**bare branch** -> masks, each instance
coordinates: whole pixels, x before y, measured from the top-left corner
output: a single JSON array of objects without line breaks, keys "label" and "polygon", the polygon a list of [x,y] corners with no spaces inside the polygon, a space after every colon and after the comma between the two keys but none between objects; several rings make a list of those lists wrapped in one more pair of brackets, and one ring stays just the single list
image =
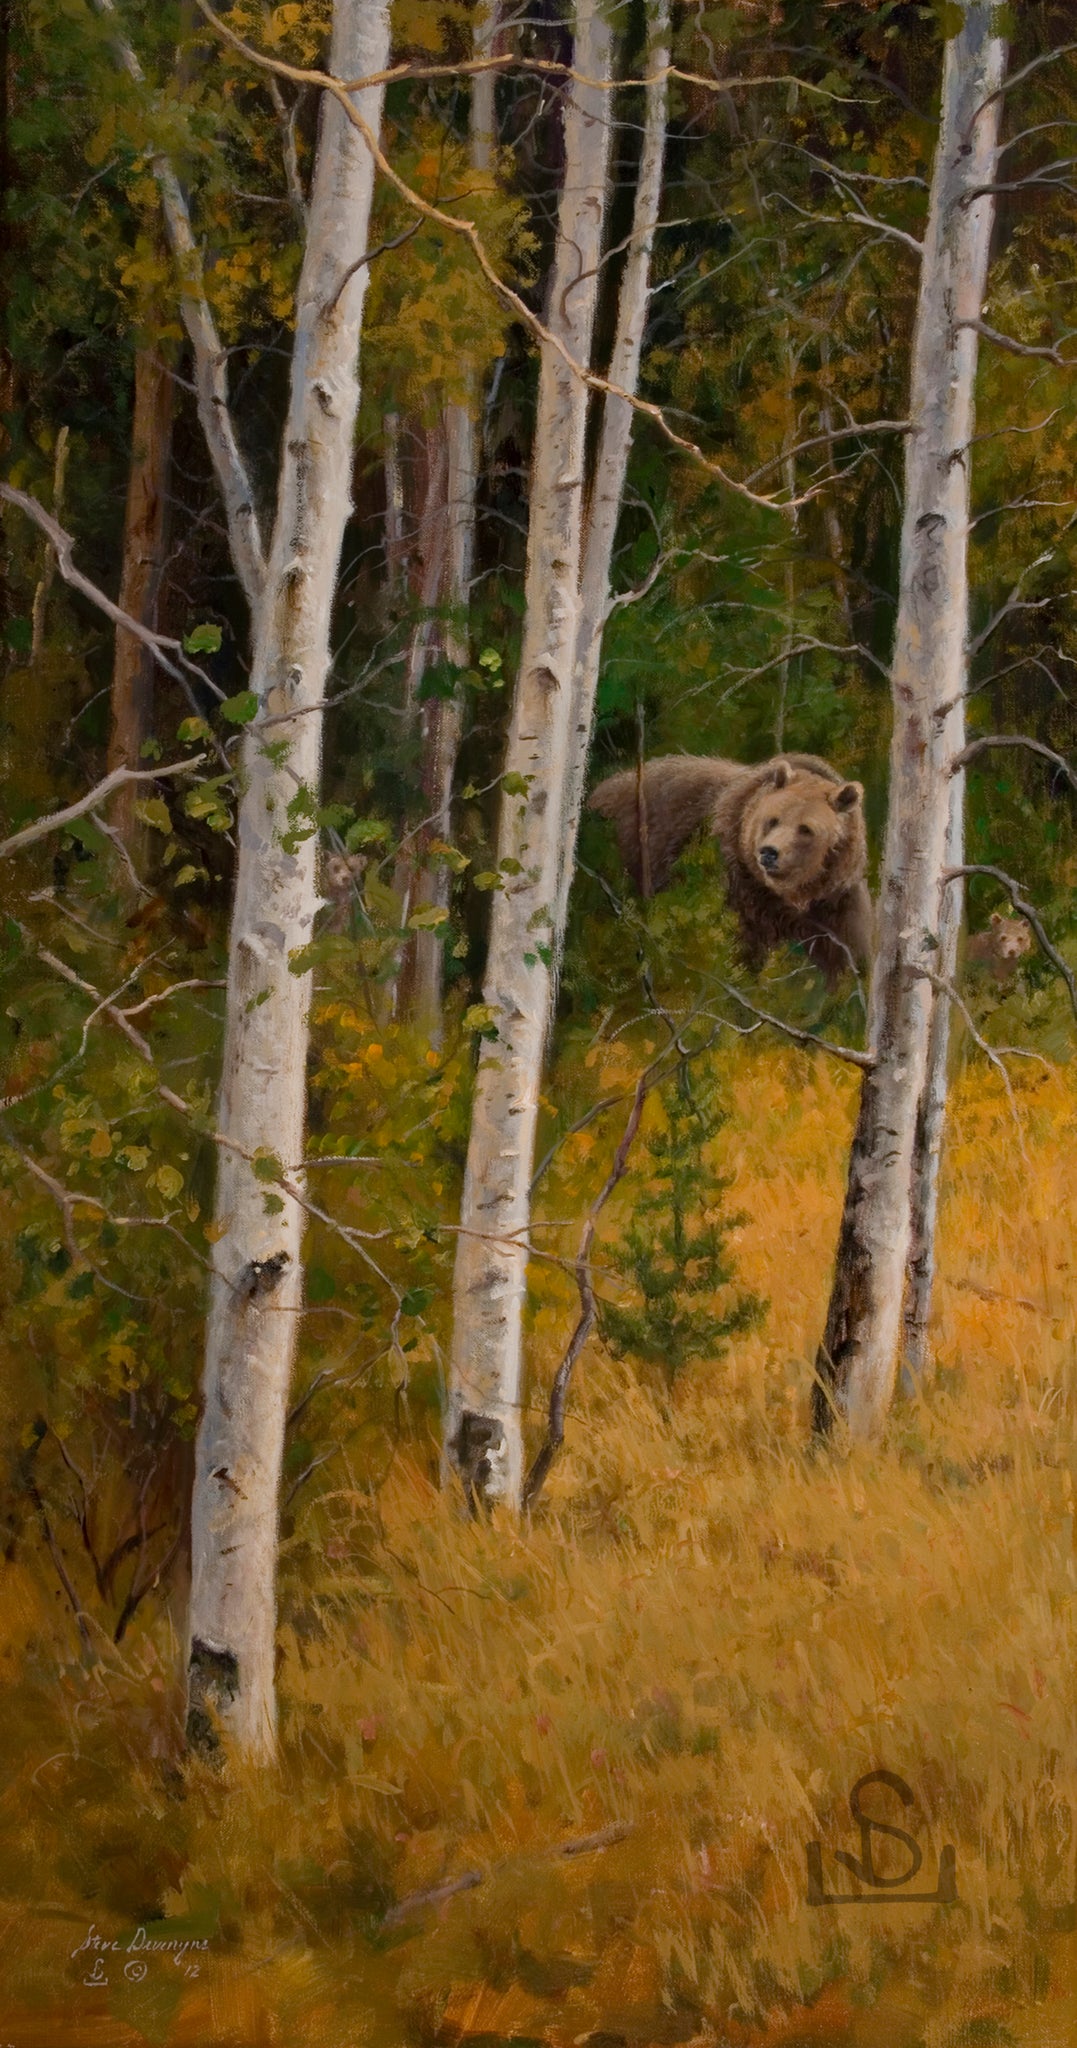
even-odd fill
[{"label": "bare branch", "polygon": [[[182,317],[193,349],[199,417],[215,471],[224,506],[233,560],[248,602],[253,606],[261,593],[265,571],[264,551],[251,483],[235,435],[229,407],[226,358],[204,288],[201,255],[195,239],[186,198],[172,165],[162,153],[151,157],[151,167],[158,189],[168,237],[179,275]],[[118,60],[134,84],[144,90],[146,83],[140,62],[128,40],[116,26],[113,39]],[[97,10],[115,25],[118,20],[115,0],[93,0]]]},{"label": "bare branch", "polygon": [[988,750],[1004,748],[1017,748],[1024,749],[1049,761],[1063,774],[1072,788],[1077,792],[1077,773],[1063,756],[1045,744],[1028,735],[983,735],[969,743],[954,759],[951,765],[951,773],[955,773],[967,766]]},{"label": "bare branch", "polygon": [[[198,0],[199,7],[217,34],[255,66],[298,84],[315,86],[335,97],[353,126],[361,134],[381,175],[416,212],[469,245],[490,287],[505,307],[544,345],[559,355],[573,374],[590,389],[620,399],[638,413],[651,420],[665,439],[733,492],[765,510],[785,512],[814,498],[814,489],[793,500],[757,494],[672,426],[663,408],[578,363],[564,343],[498,273],[473,222],[457,218],[421,196],[402,177],[387,158],[375,134],[350,95],[356,88],[322,71],[301,69],[254,49],[223,21],[205,0]],[[453,66],[453,76],[468,67]]]},{"label": "bare branch", "polygon": [[762,1023],[767,1024],[795,1042],[822,1052],[866,1071],[871,1071],[876,1063],[874,1054],[834,1043],[786,1022],[773,1014],[758,1007],[737,988],[717,977],[712,977],[716,986]]},{"label": "bare branch", "polygon": [[[878,235],[895,240],[907,248],[919,259],[923,254],[923,246],[918,239],[906,231],[877,218],[858,205],[848,214],[840,216],[828,216],[802,207],[787,194],[775,194],[775,199],[789,208],[799,217],[813,224],[825,224],[846,227],[859,225],[872,228]],[[855,200],[855,194],[849,194],[850,198]]]},{"label": "bare branch", "polygon": [[789,460],[795,460],[801,455],[818,446],[829,446],[837,440],[875,432],[889,432],[904,434],[910,431],[912,421],[880,419],[861,423],[854,422],[844,428],[834,429],[809,438],[771,459],[751,474],[746,482],[754,483],[770,470]]},{"label": "bare branch", "polygon": [[58,812],[45,815],[0,843],[0,859],[5,858],[61,829],[74,819],[91,811],[116,790],[128,784],[152,781],[191,772],[205,760],[205,754],[200,754],[187,761],[141,770],[134,770],[124,767],[113,770],[87,794]]},{"label": "bare branch", "polygon": [[630,1151],[639,1128],[647,1095],[654,1084],[658,1067],[667,1056],[668,1048],[640,1074],[635,1088],[632,1105],[607,1177],[589,1208],[581,1236],[575,1264],[575,1276],[580,1298],[580,1313],[567,1350],[555,1374],[550,1395],[546,1436],[527,1475],[522,1496],[524,1509],[530,1509],[536,1501],[564,1438],[564,1418],[569,1386],[574,1368],[595,1323],[597,1307],[590,1265],[590,1255],[600,1213],[627,1169]]},{"label": "bare branch", "polygon": [[1068,366],[1067,360],[1060,355],[1057,345],[1050,347],[1027,344],[996,329],[980,319],[966,319],[956,323],[959,328],[972,330],[985,339],[1018,356],[1044,358],[1061,367]]},{"label": "bare branch", "polygon": [[166,656],[165,649],[174,652],[178,662],[220,699],[225,694],[200,667],[188,659],[179,640],[158,634],[118,606],[75,566],[73,558],[74,540],[45,510],[33,496],[0,482],[0,499],[9,502],[31,519],[47,537],[55,553],[56,563],[64,580],[86,597],[111,620],[145,645],[153,657],[185,690],[189,690],[189,677]]}]

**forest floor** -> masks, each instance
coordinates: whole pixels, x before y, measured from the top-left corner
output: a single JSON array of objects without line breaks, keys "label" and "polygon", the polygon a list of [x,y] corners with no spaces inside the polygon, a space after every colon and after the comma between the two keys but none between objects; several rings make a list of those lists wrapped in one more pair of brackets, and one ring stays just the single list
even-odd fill
[{"label": "forest floor", "polygon": [[[978,1063],[955,1090],[942,1231],[936,1377],[925,1398],[901,1401],[882,1447],[813,1454],[805,1445],[811,1358],[824,1309],[848,1137],[853,1076],[816,1058],[750,1045],[729,1064],[732,1114],[715,1147],[747,1219],[736,1235],[737,1281],[770,1298],[766,1321],[715,1366],[689,1366],[673,1392],[591,1345],[574,1388],[565,1452],[530,1527],[467,1525],[437,1493],[426,1441],[404,1435],[378,1489],[349,1457],[318,1508],[316,1545],[301,1518],[282,1558],[282,1769],[250,1782],[176,1764],[178,1646],[168,1615],[148,1616],[90,1673],[78,1661],[60,1601],[19,1558],[0,1579],[2,1812],[0,2042],[15,2048],[352,2048],[352,2044],[705,2044],[779,2048],[1071,2048],[1077,2037],[1077,1555],[1074,1524],[1076,1071],[1021,1062],[1010,1099],[997,1073]],[[809,1905],[806,1845],[820,1841],[831,1888],[853,1888],[833,1850],[860,1851],[847,1800],[855,1780],[880,1766],[901,1776],[916,1796],[903,1821],[924,1852],[916,1889],[933,1889],[942,1846],[956,1850],[956,1904]],[[546,1385],[572,1319],[571,1287],[550,1266],[539,1272],[531,1354]]]}]

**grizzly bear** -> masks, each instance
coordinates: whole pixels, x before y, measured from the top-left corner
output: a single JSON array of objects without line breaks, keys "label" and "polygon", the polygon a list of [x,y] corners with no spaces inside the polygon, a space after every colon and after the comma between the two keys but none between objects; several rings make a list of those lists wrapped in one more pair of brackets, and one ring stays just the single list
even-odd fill
[{"label": "grizzly bear", "polygon": [[1027,956],[1032,948],[1032,935],[1024,918],[1007,916],[996,910],[991,915],[989,927],[969,938],[965,958],[969,964],[986,970],[1000,987],[1012,980],[1016,973],[1019,960]]},{"label": "grizzly bear", "polygon": [[695,831],[706,824],[717,841],[724,860],[727,897],[739,921],[743,954],[751,967],[760,967],[770,951],[783,942],[800,943],[832,983],[848,967],[865,968],[870,956],[873,924],[871,899],[866,884],[866,845],[861,784],[843,779],[826,761],[812,755],[787,754],[754,766],[718,758],[667,755],[606,779],[593,792],[588,806],[614,823],[622,860],[636,887],[646,895],[667,885],[676,858]]}]

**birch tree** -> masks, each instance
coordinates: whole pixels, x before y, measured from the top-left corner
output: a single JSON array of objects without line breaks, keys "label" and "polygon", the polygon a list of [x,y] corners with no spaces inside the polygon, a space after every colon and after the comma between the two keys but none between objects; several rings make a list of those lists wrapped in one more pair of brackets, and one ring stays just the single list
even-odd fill
[{"label": "birch tree", "polygon": [[[955,844],[954,773],[964,741],[967,662],[969,492],[978,342],[990,242],[1005,45],[993,26],[997,11],[987,0],[968,0],[961,29],[945,44],[939,133],[932,179],[913,340],[896,640],[891,679],[893,710],[889,802],[868,1023],[874,1063],[862,1086],[826,1329],[818,1357],[813,1420],[820,1431],[841,1415],[855,1438],[870,1436],[883,1422],[893,1391],[911,1229],[911,1185],[918,1112],[928,1080],[932,1020],[952,956],[953,906],[947,904],[946,872]],[[945,1039],[937,1032],[933,1052],[935,1097],[944,1085]]]},{"label": "birch tree", "polygon": [[[426,648],[432,653],[439,642],[451,667],[462,670],[468,662],[467,621],[474,561],[480,454],[481,366],[473,362],[467,366],[467,397],[446,406],[443,421],[446,469],[438,585],[429,602],[440,600],[445,620],[436,636],[427,633]],[[453,784],[463,732],[464,704],[458,687],[449,697],[434,695],[422,707],[422,787],[424,822],[416,836],[414,855],[417,868],[413,897],[415,911],[449,911],[451,870],[423,858],[432,840],[451,841]],[[415,1025],[435,1046],[441,1043],[444,949],[436,924],[415,929],[406,979],[408,1007]],[[483,179],[492,171],[496,145],[495,76],[492,69],[475,73],[472,80],[468,143],[471,168]],[[476,16],[473,54],[479,62],[494,55],[500,15],[499,0],[491,0]]]},{"label": "birch tree", "polygon": [[[275,1731],[275,1582],[280,1466],[301,1289],[302,1207],[294,1194],[270,1191],[283,1163],[295,1175],[303,1150],[310,976],[293,971],[293,956],[309,941],[319,901],[314,838],[292,829],[295,800],[317,790],[331,613],[342,537],[349,510],[360,332],[373,179],[371,153],[339,101],[327,95],[322,102],[304,258],[298,287],[287,419],[283,433],[273,529],[264,572],[255,577],[255,549],[246,548],[247,576],[254,577],[252,689],[258,714],[245,735],[217,1134],[219,1153],[212,1282],[192,1509],[192,1579],[189,1625],[189,1736],[195,1744],[212,1741],[214,1713],[238,1748],[257,1758],[272,1754]],[[389,45],[388,0],[336,0],[329,67],[348,81],[385,69]],[[380,126],[382,87],[357,92],[355,103],[372,132]],[[255,522],[239,507],[244,532]]]},{"label": "birch tree", "polygon": [[[468,1500],[519,1502],[524,1471],[521,1422],[522,1332],[533,1151],[553,987],[565,798],[574,719],[574,687],[581,609],[587,386],[558,350],[546,341],[541,350],[531,476],[524,629],[506,755],[497,851],[502,886],[494,898],[484,992],[498,1035],[484,1044],[476,1082],[454,1281],[454,1324],[446,1432],[446,1459],[459,1472]],[[604,0],[579,0],[575,10],[574,70],[564,101],[564,175],[548,298],[547,324],[575,364],[590,365],[608,185],[612,35]]]},{"label": "birch tree", "polygon": [[[563,946],[595,711],[604,630],[611,610],[611,568],[632,436],[633,409],[627,399],[605,395],[593,484],[588,509],[582,572],[580,613],[573,683],[573,713],[567,774],[556,919],[557,954]],[[670,18],[668,0],[650,0],[648,12],[649,38],[644,129],[629,244],[620,287],[616,328],[608,380],[631,394],[636,392],[650,293],[650,269],[661,196],[666,133],[670,52]]]}]

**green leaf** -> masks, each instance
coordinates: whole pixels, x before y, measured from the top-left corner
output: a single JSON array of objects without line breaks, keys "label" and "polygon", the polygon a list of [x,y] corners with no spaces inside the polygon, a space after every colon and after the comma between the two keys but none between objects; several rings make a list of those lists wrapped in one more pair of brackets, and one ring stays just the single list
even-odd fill
[{"label": "green leaf", "polygon": [[501,788],[504,794],[528,797],[531,783],[534,778],[515,771],[511,771],[501,777]]},{"label": "green leaf", "polygon": [[345,839],[346,850],[352,852],[363,846],[382,843],[391,837],[391,827],[386,821],[375,818],[364,818],[355,821],[348,829]]},{"label": "green leaf", "polygon": [[307,1271],[305,1288],[307,1301],[312,1304],[326,1303],[336,1295],[336,1283],[331,1274],[325,1269],[319,1266],[313,1266]]},{"label": "green leaf", "polygon": [[220,705],[220,713],[223,718],[236,725],[247,725],[258,715],[259,701],[257,694],[250,690],[245,690],[226,700]]},{"label": "green leaf", "polygon": [[500,669],[502,665],[502,656],[496,649],[487,648],[478,656],[478,666],[491,671]]},{"label": "green leaf", "polygon": [[409,1289],[403,1295],[400,1305],[401,1313],[408,1316],[422,1315],[435,1296],[434,1288],[417,1286]]},{"label": "green leaf", "polygon": [[279,1158],[264,1148],[260,1148],[252,1157],[252,1168],[256,1178],[262,1182],[270,1183],[281,1179],[283,1175],[283,1167]]},{"label": "green leaf", "polygon": [[208,653],[215,653],[220,650],[222,642],[222,633],[220,625],[205,623],[195,627],[183,640],[184,651],[189,654]]},{"label": "green leaf", "polygon": [[163,1165],[157,1171],[155,1177],[157,1186],[166,1199],[174,1199],[183,1186],[183,1176],[178,1169],[170,1165]]},{"label": "green leaf", "polygon": [[438,904],[415,911],[408,919],[408,929],[418,931],[435,929],[449,921],[450,911],[445,907]]},{"label": "green leaf", "polygon": [[485,871],[473,877],[474,888],[484,892],[502,888],[503,884],[502,877],[496,872]]},{"label": "green leaf", "polygon": [[183,720],[179,726],[177,736],[180,743],[187,744],[200,740],[209,740],[212,736],[211,729],[205,719],[201,717],[191,717]]},{"label": "green leaf", "polygon": [[484,1035],[496,1033],[498,1012],[495,1006],[487,1004],[477,1004],[469,1007],[464,1014],[463,1023],[465,1030],[481,1031]]},{"label": "green leaf", "polygon": [[166,835],[171,833],[173,829],[171,817],[165,802],[159,797],[155,797],[137,801],[134,807],[136,816],[143,822]]},{"label": "green leaf", "polygon": [[268,1193],[263,1196],[263,1210],[266,1215],[270,1216],[281,1213],[284,1208],[284,1202],[282,1197],[275,1193]]}]

